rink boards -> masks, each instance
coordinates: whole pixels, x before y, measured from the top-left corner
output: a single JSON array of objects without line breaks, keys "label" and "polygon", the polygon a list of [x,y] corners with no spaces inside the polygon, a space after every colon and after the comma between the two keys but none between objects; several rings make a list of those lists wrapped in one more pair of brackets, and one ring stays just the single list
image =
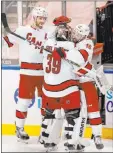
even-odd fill
[{"label": "rink boards", "polygon": [[[2,135],[14,135],[15,133],[15,127],[14,123],[15,119],[15,114],[16,104],[18,101],[18,94],[19,76],[19,67],[17,66],[2,66]],[[41,126],[40,128],[41,120],[41,115],[40,110],[41,104],[39,99],[35,98],[31,100],[33,101],[32,102],[29,107],[28,113],[28,117],[26,121],[25,131],[29,133],[27,134],[34,136],[38,136],[40,133]],[[106,115],[105,124],[103,127],[103,138],[109,139],[113,139],[113,93],[112,93],[109,90],[106,94],[105,103],[106,112],[105,110]],[[106,68],[104,72],[110,84],[113,84],[113,69]],[[92,132],[90,127],[88,124],[85,133],[85,137],[90,137]]]}]

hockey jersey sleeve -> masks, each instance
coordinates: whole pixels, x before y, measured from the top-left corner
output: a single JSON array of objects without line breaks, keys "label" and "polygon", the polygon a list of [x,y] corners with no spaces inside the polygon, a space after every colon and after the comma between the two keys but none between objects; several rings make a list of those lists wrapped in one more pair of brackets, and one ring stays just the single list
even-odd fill
[{"label": "hockey jersey sleeve", "polygon": [[73,49],[68,51],[67,53],[66,51],[66,59],[73,62],[74,64],[75,62],[78,66],[79,67],[85,64],[86,63],[86,59],[85,61],[84,58],[81,53],[76,49],[78,48],[73,48]]},{"label": "hockey jersey sleeve", "polygon": [[69,56],[66,56],[66,59],[70,61],[73,66],[73,72],[79,76],[79,77],[84,76],[86,76],[93,79],[96,77],[96,71],[93,66],[93,64],[87,61],[86,63],[83,59],[83,58],[79,52],[76,52],[76,56],[72,55],[72,56],[68,54],[70,53],[66,54]]},{"label": "hockey jersey sleeve", "polygon": [[93,52],[94,46],[94,45],[92,41],[93,40],[88,39],[84,39],[86,40],[80,42],[78,46],[78,50],[81,54],[83,57],[86,63],[88,60],[90,62],[92,59]]},{"label": "hockey jersey sleeve", "polygon": [[73,67],[73,72],[77,74],[78,74],[79,77],[83,76],[87,76],[91,78],[94,78],[95,76],[95,71],[92,63],[87,60],[85,60],[83,56],[77,49],[78,48],[73,48],[75,49],[68,51],[70,52],[66,52],[66,59],[72,63]]},{"label": "hockey jersey sleeve", "polygon": [[93,69],[93,65],[91,63],[93,51],[94,45],[92,41],[93,40],[87,39],[83,41],[81,41],[78,45],[78,46],[66,53],[66,57],[67,59],[72,61],[77,64],[79,65],[77,66],[76,67],[73,63],[74,67],[74,71],[80,76],[86,75],[89,71]]},{"label": "hockey jersey sleeve", "polygon": [[[3,37],[8,46],[8,47],[12,47],[14,44],[15,43],[19,44],[19,42],[20,44],[23,40],[11,34],[9,34]],[[21,26],[17,28],[14,32],[19,35],[25,38],[25,28],[22,26]]]},{"label": "hockey jersey sleeve", "polygon": [[91,63],[93,53],[94,45],[92,41],[93,40],[87,39],[86,40],[80,43],[78,49],[78,50],[82,55],[84,59],[85,63],[85,64],[80,67],[77,71],[77,73],[81,74],[78,76],[81,76],[89,74],[90,70],[93,70],[94,69],[92,64]]},{"label": "hockey jersey sleeve", "polygon": [[73,67],[73,72],[79,76],[79,77],[84,76],[88,76],[86,77],[93,78],[93,80],[96,76],[96,70],[94,68],[93,64],[91,62],[87,61],[85,62],[84,58],[83,57],[80,52],[74,49],[75,50],[69,50],[71,51],[67,52],[66,57],[66,59],[70,61],[72,63]]}]

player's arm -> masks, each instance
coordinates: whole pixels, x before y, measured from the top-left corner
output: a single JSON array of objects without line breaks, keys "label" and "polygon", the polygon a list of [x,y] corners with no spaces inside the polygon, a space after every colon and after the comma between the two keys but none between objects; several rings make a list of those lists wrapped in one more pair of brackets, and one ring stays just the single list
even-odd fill
[{"label": "player's arm", "polygon": [[87,55],[85,56],[83,56],[84,52],[84,50],[82,51],[83,50],[79,51],[78,52],[77,48],[74,48],[70,50],[66,51],[65,50],[64,48],[60,47],[59,48],[55,48],[52,54],[55,59],[61,59],[62,58],[66,60],[71,61],[77,64],[78,66],[79,64],[79,67],[85,64],[88,58],[88,55],[86,52]]},{"label": "player's arm", "polygon": [[[3,38],[6,43],[8,46],[8,47],[12,47],[15,43],[18,43],[19,44],[22,40],[19,38],[11,34],[6,34],[8,35],[4,35]],[[24,35],[24,31],[22,26],[18,27],[15,31],[16,34],[20,35]]]},{"label": "player's arm", "polygon": [[88,39],[83,42],[84,43],[81,42],[78,48],[78,49],[81,53],[83,56],[85,60],[86,58],[86,61],[91,61],[92,59],[92,57],[94,49],[94,42],[93,44],[92,40]]},{"label": "player's arm", "polygon": [[67,52],[66,53],[65,49],[60,47],[55,49],[53,52],[53,57],[57,59],[63,58],[67,60],[72,61],[74,63],[78,64],[77,71],[78,69],[78,74],[79,72],[81,76],[86,74],[88,72],[83,69],[83,68],[91,70],[92,68],[92,64],[91,64],[88,62],[90,58],[90,60],[91,60],[93,52],[93,50],[94,46],[92,41],[90,40],[86,40],[85,42],[81,43],[80,43],[79,47],[76,48],[76,47],[72,49]]},{"label": "player's arm", "polygon": [[[60,55],[60,57],[65,59],[66,60],[70,61],[76,68],[75,67],[74,71],[76,74],[78,70],[79,72],[79,74],[86,76],[87,76],[94,79],[98,87],[103,94],[105,94],[108,89],[109,89],[113,90],[113,87],[110,86],[107,81],[102,69],[96,70],[93,68],[92,64],[87,62],[87,65],[84,59],[80,53],[79,51],[71,50],[69,52],[65,52],[63,49],[63,52],[61,47],[60,49],[56,49],[55,52],[59,53],[54,55]],[[79,70],[77,69],[78,67],[79,69]]]},{"label": "player's arm", "polygon": [[[78,74],[79,77],[86,76],[88,77],[94,78],[95,75],[95,70],[93,66],[93,64],[90,63],[90,62],[86,62],[84,65],[81,65],[80,67],[75,67],[74,72],[77,74]],[[90,74],[90,71],[92,72],[92,71],[94,71],[92,75]],[[94,74],[94,75],[93,74]],[[92,75],[93,75],[93,76]]]},{"label": "player's arm", "polygon": [[[96,71],[93,66],[93,64],[88,61],[89,54],[85,51],[83,50],[78,51],[74,49],[75,50],[72,50],[68,52],[67,53],[65,59],[67,59],[73,62],[72,65],[73,63],[74,69],[74,73],[78,74],[80,76],[87,76],[91,78],[94,78],[96,75]],[[74,64],[75,62],[76,64],[76,65]]]}]

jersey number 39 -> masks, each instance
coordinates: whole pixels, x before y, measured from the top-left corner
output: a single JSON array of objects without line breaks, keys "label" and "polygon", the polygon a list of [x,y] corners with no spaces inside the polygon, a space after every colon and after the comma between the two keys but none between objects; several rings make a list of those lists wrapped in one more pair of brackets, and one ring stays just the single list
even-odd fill
[{"label": "jersey number 39", "polygon": [[56,60],[52,57],[51,53],[50,55],[49,53],[47,57],[48,61],[46,69],[46,73],[50,73],[51,72],[55,74],[58,74],[60,72],[61,64],[61,60]]}]

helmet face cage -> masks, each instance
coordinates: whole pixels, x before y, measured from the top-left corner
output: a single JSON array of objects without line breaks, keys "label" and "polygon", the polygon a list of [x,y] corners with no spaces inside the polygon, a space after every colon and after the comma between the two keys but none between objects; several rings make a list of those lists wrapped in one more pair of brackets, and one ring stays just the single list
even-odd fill
[{"label": "helmet face cage", "polygon": [[75,29],[74,31],[73,29],[72,37],[72,41],[77,42],[82,40],[82,39],[86,37],[86,36],[83,35],[78,32],[79,31]]},{"label": "helmet face cage", "polygon": [[72,36],[72,41],[77,42],[77,41],[81,41],[82,40],[88,36],[90,31],[88,26],[83,24],[78,25],[76,27],[74,31],[73,29]]},{"label": "helmet face cage", "polygon": [[71,39],[71,33],[72,29],[68,26],[64,24],[60,25],[59,25],[56,30],[56,40],[63,41],[70,41]]}]

